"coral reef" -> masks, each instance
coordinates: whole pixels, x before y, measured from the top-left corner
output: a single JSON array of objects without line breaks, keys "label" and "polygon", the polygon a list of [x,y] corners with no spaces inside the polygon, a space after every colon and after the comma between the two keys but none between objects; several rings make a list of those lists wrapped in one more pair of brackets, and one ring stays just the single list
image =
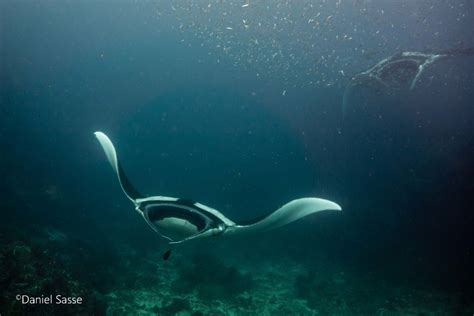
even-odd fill
[{"label": "coral reef", "polygon": [[468,310],[468,305],[464,306],[451,300],[448,295],[429,288],[417,288],[400,284],[389,283],[385,281],[383,276],[374,274],[366,275],[355,272],[351,273],[350,277],[341,272],[332,272],[310,269],[311,270],[302,272],[295,278],[294,287],[296,296],[305,300],[308,306],[319,314],[358,315],[457,315],[459,310]]},{"label": "coral reef", "polygon": [[166,316],[169,315],[175,315],[180,312],[192,310],[191,309],[190,303],[186,300],[181,298],[174,298],[171,302],[171,303],[161,308],[155,308],[154,311],[158,313],[157,314]]},{"label": "coral reef", "polygon": [[331,278],[326,275],[318,273],[314,271],[310,271],[297,276],[294,283],[295,291],[297,297],[305,299],[309,307],[313,309],[317,308],[319,309],[323,308],[323,313],[327,313],[331,311],[331,304],[338,306],[346,303],[341,298],[341,292],[344,292],[339,285],[344,283],[343,279],[335,277]]},{"label": "coral reef", "polygon": [[[304,265],[284,256],[278,259],[243,261],[240,256],[218,258],[218,251],[207,254],[194,255],[182,249],[166,262],[161,259],[161,251],[153,249],[140,252],[122,243],[119,248],[103,245],[89,244],[52,229],[39,232],[29,232],[29,236],[11,232],[8,240],[0,231],[0,241],[4,246],[0,251],[0,314],[67,315],[179,315],[183,316],[220,315],[432,315],[449,315],[464,314],[473,308],[471,296],[467,295],[461,301],[459,293],[447,293],[430,288],[401,283],[397,285],[382,275],[368,271],[344,270],[345,266],[336,266],[333,262],[321,260],[318,265]],[[56,295],[84,297],[83,305],[23,305],[14,298],[19,294],[26,294],[30,296]]]},{"label": "coral reef", "polygon": [[240,272],[237,268],[223,264],[217,257],[206,255],[198,255],[193,257],[192,263],[181,268],[178,272],[179,278],[172,283],[172,288],[179,293],[188,293],[196,289],[201,299],[228,299],[234,296],[252,288],[252,277],[247,273]]},{"label": "coral reef", "polygon": [[[8,315],[13,314],[49,314],[60,313],[64,315],[72,315],[93,313],[98,314],[105,313],[105,303],[100,294],[89,288],[88,284],[80,281],[72,275],[70,262],[63,264],[61,254],[45,246],[47,242],[40,239],[25,241],[13,241],[6,243],[0,251],[0,288],[2,292],[0,299],[0,312]],[[70,305],[48,304],[23,304],[17,299],[17,295],[27,295],[31,297],[43,297],[51,295],[54,299],[58,293],[63,297],[80,297],[84,298],[83,304]]]}]

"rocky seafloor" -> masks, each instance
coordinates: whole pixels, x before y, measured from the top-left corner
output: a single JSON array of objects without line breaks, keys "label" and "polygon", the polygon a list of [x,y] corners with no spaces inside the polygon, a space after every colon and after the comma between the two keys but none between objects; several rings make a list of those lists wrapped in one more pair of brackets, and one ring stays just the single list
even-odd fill
[{"label": "rocky seafloor", "polygon": [[[2,248],[0,252],[0,315],[28,314],[37,315],[267,315],[459,315],[472,313],[474,306],[472,301],[462,293],[447,292],[419,284],[394,283],[377,273],[362,273],[350,267],[332,263],[323,258],[312,264],[298,262],[285,256],[264,260],[242,260],[241,252],[222,256],[222,249],[206,252],[174,251],[169,261],[163,261],[161,251],[138,252],[126,246],[113,249],[101,249],[78,240],[70,240],[65,234],[53,229],[46,229],[34,237],[1,233]],[[58,294],[83,298],[84,303],[80,305],[65,305],[23,304],[14,298],[19,294],[34,296]]]}]

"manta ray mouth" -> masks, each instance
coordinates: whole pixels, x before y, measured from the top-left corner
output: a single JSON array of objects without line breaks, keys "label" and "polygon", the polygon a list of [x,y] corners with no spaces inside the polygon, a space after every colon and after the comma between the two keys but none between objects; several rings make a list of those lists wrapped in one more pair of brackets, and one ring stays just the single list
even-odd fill
[{"label": "manta ray mouth", "polygon": [[151,222],[155,222],[172,218],[180,219],[188,222],[192,224],[199,231],[203,230],[207,225],[206,217],[205,219],[201,214],[196,213],[189,209],[174,205],[170,204],[158,204],[154,205],[147,205],[145,208],[144,213]]},{"label": "manta ray mouth", "polygon": [[158,233],[167,239],[173,242],[178,242],[191,237],[201,234],[210,229],[219,229],[220,225],[224,225],[223,221],[213,214],[198,206],[195,202],[188,200],[179,200],[172,202],[153,199],[153,200],[139,203],[138,208],[142,213],[147,223]]},{"label": "manta ray mouth", "polygon": [[150,226],[157,232],[164,237],[175,242],[188,238],[203,232],[212,227],[216,227],[215,221],[200,210],[195,207],[166,202],[154,202],[150,203],[144,203],[144,205],[138,207],[142,211],[145,219]]}]

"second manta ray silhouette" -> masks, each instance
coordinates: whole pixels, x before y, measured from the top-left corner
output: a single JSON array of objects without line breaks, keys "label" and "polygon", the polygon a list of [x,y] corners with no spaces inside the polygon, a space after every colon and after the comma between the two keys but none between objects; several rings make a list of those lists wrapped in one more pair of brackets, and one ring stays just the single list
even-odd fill
[{"label": "second manta ray silhouette", "polygon": [[[263,231],[283,226],[311,214],[322,211],[341,211],[341,206],[331,201],[318,198],[302,198],[291,201],[275,211],[271,213],[249,221],[241,222],[232,221],[215,209],[191,200],[162,196],[155,196],[145,197],[135,189],[125,174],[118,159],[114,146],[110,139],[103,132],[95,132],[96,137],[100,143],[110,164],[117,175],[123,191],[135,206],[135,210],[140,214],[153,230],[169,241],[169,244],[177,244],[192,240],[214,236],[220,236]],[[163,256],[164,261],[169,258],[171,250],[167,250]]]},{"label": "second manta ray silhouette", "polygon": [[446,58],[462,56],[474,56],[474,48],[466,48],[464,49],[454,49],[448,50],[435,54],[431,53],[413,52],[408,51],[397,54],[384,59],[369,69],[354,76],[345,89],[342,103],[343,116],[346,113],[349,100],[353,93],[356,87],[369,86],[385,89],[401,90],[404,89],[413,90],[425,69],[433,63]]}]

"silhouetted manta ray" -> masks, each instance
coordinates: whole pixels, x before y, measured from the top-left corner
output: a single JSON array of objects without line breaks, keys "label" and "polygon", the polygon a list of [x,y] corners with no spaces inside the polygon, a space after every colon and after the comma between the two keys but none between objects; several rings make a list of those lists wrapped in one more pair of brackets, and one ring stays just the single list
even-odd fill
[{"label": "silhouetted manta ray", "polygon": [[427,67],[435,62],[445,58],[461,56],[474,56],[474,48],[456,49],[448,50],[435,54],[431,53],[413,52],[403,52],[384,59],[369,69],[354,76],[346,87],[343,96],[342,106],[343,116],[346,113],[349,100],[355,88],[362,86],[370,86],[388,89],[406,89],[413,90],[422,74]]},{"label": "silhouetted manta ray", "polygon": [[[144,197],[135,189],[125,174],[118,159],[114,146],[110,139],[102,132],[95,132],[96,137],[100,143],[110,164],[117,175],[123,191],[135,206],[135,210],[140,214],[153,230],[169,241],[170,244],[177,244],[196,239],[214,236],[230,235],[268,230],[286,225],[301,218],[317,212],[328,210],[340,211],[341,207],[337,204],[328,200],[317,198],[302,198],[291,201],[275,211],[271,213],[249,221],[239,223],[231,220],[215,209],[191,200],[162,196]],[[164,253],[163,257],[166,261],[170,254],[170,250]]]}]

